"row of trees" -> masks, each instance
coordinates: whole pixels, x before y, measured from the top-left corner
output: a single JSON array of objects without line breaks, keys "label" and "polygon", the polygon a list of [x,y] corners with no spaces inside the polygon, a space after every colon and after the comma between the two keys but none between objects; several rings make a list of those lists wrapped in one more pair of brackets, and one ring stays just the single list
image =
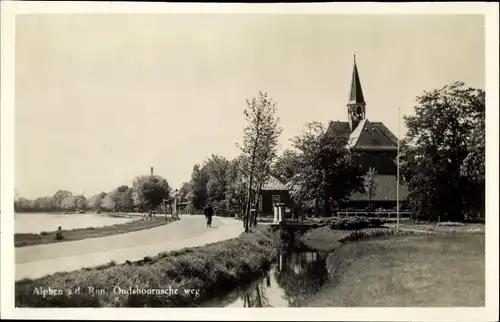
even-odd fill
[{"label": "row of trees", "polygon": [[160,176],[140,176],[135,178],[131,187],[124,185],[118,187],[110,192],[102,192],[87,199],[84,195],[73,195],[70,191],[62,190],[57,191],[53,196],[41,197],[31,200],[21,197],[16,197],[14,204],[15,212],[55,212],[100,211],[129,212],[155,210],[162,204],[165,199],[169,204],[172,200],[172,193],[171,188],[166,179]]}]

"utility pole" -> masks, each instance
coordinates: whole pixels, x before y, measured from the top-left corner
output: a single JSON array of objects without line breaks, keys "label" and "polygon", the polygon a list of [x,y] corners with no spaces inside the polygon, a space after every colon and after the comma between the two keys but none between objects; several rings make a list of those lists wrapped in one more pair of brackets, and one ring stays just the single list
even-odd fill
[{"label": "utility pole", "polygon": [[400,208],[399,187],[400,189],[400,109],[398,106],[398,110],[397,131],[397,188],[396,192],[397,196],[397,216],[396,229],[399,229]]}]

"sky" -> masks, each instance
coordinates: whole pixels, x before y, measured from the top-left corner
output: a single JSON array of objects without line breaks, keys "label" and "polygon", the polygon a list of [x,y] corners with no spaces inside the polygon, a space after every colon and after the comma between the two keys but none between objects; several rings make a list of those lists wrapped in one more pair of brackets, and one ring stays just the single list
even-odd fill
[{"label": "sky", "polygon": [[[276,102],[282,128],[281,149],[289,147],[291,138],[300,134],[308,121],[319,121],[326,125],[329,120],[347,121],[347,102],[355,52],[369,120],[382,122],[397,135],[398,123],[397,107],[401,108],[401,116],[412,114],[416,97],[454,81],[463,81],[468,86],[485,89],[485,50],[484,17],[468,15],[399,15],[383,16],[347,15],[225,15],[163,14],[151,15],[113,14],[115,15],[33,15],[17,16],[16,26],[15,99],[15,186],[21,196],[29,198],[52,195],[60,188],[89,197],[102,191],[108,192],[123,184],[131,186],[135,176],[148,174],[152,165],[156,174],[165,177],[174,189],[190,179],[193,165],[202,162],[213,153],[232,158],[240,154],[236,143],[242,142],[245,101],[263,90]],[[401,138],[406,129],[401,121]]]}]

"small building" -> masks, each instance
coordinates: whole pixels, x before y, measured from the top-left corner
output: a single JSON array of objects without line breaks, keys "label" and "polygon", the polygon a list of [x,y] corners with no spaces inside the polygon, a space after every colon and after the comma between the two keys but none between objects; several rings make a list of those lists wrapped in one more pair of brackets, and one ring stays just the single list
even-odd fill
[{"label": "small building", "polygon": [[288,212],[289,212],[292,204],[290,195],[288,187],[285,184],[275,177],[271,176],[267,181],[262,187],[260,192],[257,213],[261,216],[273,216],[274,212],[274,204],[279,203],[284,203],[286,206]]}]

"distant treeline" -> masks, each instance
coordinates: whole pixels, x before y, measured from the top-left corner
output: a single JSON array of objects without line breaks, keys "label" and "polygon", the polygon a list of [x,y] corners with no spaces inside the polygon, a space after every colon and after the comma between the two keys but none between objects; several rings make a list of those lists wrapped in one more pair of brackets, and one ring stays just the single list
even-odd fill
[{"label": "distant treeline", "polygon": [[14,203],[15,212],[59,212],[98,211],[140,212],[157,209],[164,204],[171,204],[172,200],[172,195],[171,188],[166,179],[162,177],[153,175],[154,176],[142,176],[135,178],[132,187],[122,185],[110,192],[102,192],[91,197],[87,198],[82,195],[73,195],[70,191],[64,190],[59,190],[52,196],[40,197],[32,200],[17,196]]}]

